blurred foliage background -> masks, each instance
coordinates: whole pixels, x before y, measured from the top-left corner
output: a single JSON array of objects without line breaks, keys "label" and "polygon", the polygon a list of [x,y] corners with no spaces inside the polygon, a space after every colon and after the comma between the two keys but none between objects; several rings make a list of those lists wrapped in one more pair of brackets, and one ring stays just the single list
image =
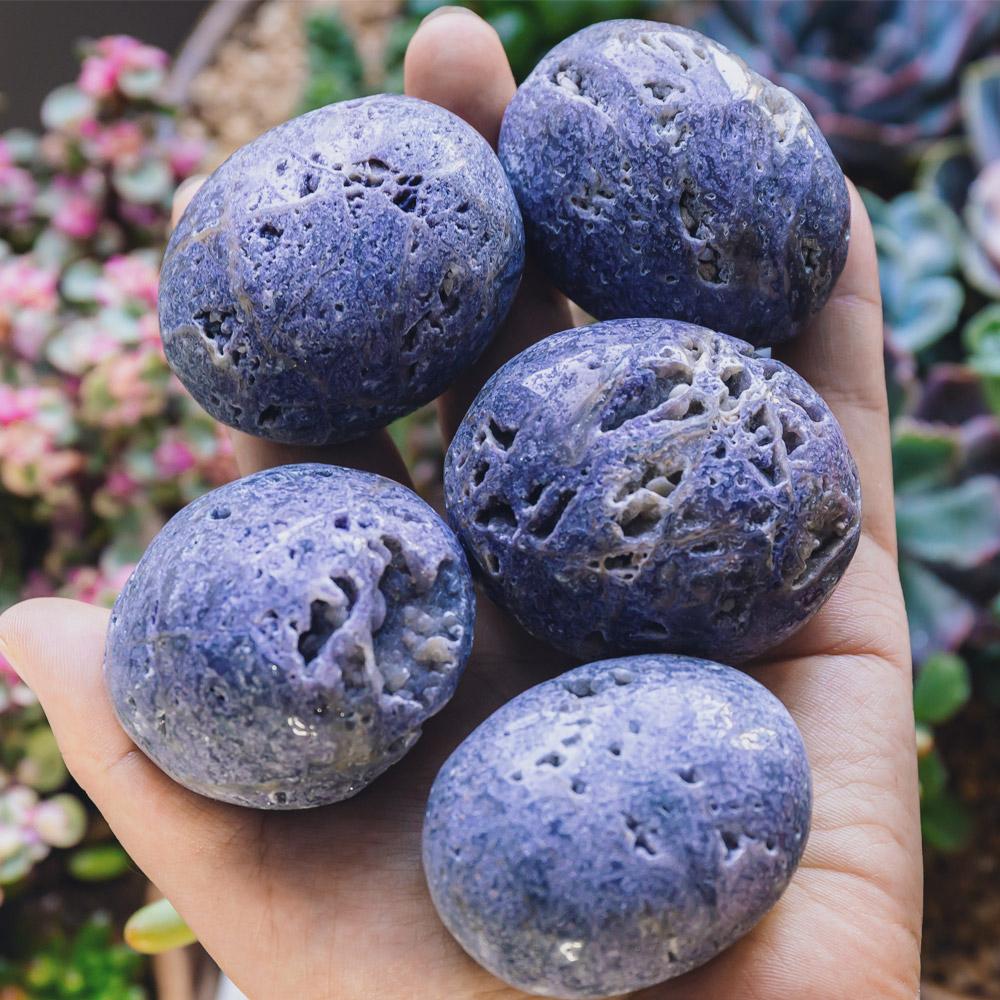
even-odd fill
[{"label": "blurred foliage background", "polygon": [[[750,0],[696,4],[645,0],[477,0],[468,4],[498,30],[520,81],[549,47],[590,22],[619,17],[661,17],[699,26],[807,102],[849,175],[862,185],[875,230],[883,294],[901,572],[910,617],[923,817],[931,889],[945,877],[973,915],[966,933],[939,900],[928,909],[942,952],[927,955],[932,974],[981,996],[1000,996],[1000,953],[983,953],[978,926],[1000,918],[998,741],[987,741],[1000,700],[1000,6],[988,0]],[[271,1],[202,53],[203,73],[179,93],[166,53],[127,36],[109,36],[81,45],[78,78],[53,90],[40,109],[40,129],[0,134],[0,608],[24,597],[56,593],[109,605],[150,536],[183,504],[233,475],[228,443],[170,375],[160,349],[156,316],[157,270],[173,191],[184,178],[279,117],[360,94],[401,89],[405,46],[434,1],[302,6]],[[155,994],[143,960],[120,943],[123,921],[144,899],[144,882],[67,774],[38,705],[0,656],[0,1000],[59,997],[134,1000]],[[431,407],[392,427],[420,489],[433,501],[444,451]],[[251,78],[269,70],[291,85],[291,106],[237,121],[232,107],[254,103]]]}]

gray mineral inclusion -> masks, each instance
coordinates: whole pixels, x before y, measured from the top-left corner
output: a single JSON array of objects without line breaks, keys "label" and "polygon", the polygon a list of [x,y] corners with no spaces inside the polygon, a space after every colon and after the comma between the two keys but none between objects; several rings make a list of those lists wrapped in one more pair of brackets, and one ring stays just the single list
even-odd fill
[{"label": "gray mineral inclusion", "polygon": [[284,123],[234,153],[201,187],[170,239],[161,275],[160,320],[167,361],[195,398],[213,417],[242,431],[279,441],[315,445],[357,438],[439,395],[482,352],[508,309],[520,279],[524,253],[523,227],[511,188],[491,147],[469,125],[443,108],[407,96],[381,95],[328,106]]},{"label": "gray mineral inclusion", "polygon": [[637,656],[585,665],[527,691],[492,715],[460,745],[442,768],[432,788],[424,828],[423,857],[431,895],[444,923],[469,954],[501,979],[530,993],[562,998],[597,998],[643,988],[700,966],[748,931],[780,897],[801,857],[809,828],[811,797],[809,769],[801,737],[786,710],[763,686],[737,670],[707,661],[673,656]]},{"label": "gray mineral inclusion", "polygon": [[115,710],[128,735],[167,774],[190,789],[216,799],[247,806],[288,809],[321,805],[352,796],[405,754],[420,736],[422,723],[450,699],[471,649],[475,599],[465,558],[451,531],[421,499],[400,485],[378,476],[332,466],[298,465],[272,469],[229,484],[199,498],[176,515],[155,538],[116,602],[109,630],[104,671]]},{"label": "gray mineral inclusion", "polygon": [[599,319],[660,315],[696,322],[763,346],[793,336],[826,300],[846,260],[850,207],[845,178],[816,124],[796,96],[762,78],[721,45],[691,30],[651,21],[617,19],[586,28],[552,48],[518,90],[505,115],[498,148],[523,213],[529,244],[558,287]]},{"label": "gray mineral inclusion", "polygon": [[679,652],[736,662],[760,655],[796,631],[816,612],[843,574],[859,542],[861,507],[859,477],[838,423],[824,402],[800,376],[778,361],[755,356],[748,343],[670,319],[613,320],[555,334],[513,358],[491,378],[470,408],[446,456],[445,491],[449,517],[492,595],[535,635],[583,659],[632,652]]}]

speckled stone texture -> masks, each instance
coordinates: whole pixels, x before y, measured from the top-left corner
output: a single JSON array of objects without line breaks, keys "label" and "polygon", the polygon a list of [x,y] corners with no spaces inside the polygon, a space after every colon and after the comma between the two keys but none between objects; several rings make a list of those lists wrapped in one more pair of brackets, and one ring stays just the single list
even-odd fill
[{"label": "speckled stone texture", "polygon": [[586,28],[557,45],[522,84],[506,112],[500,136],[500,155],[522,209],[530,245],[556,284],[596,318],[659,316],[689,320],[766,346],[791,337],[826,300],[846,260],[850,207],[843,174],[816,124],[798,98],[750,70],[740,58],[699,33],[662,23],[618,19]]},{"label": "speckled stone texture", "polygon": [[475,599],[465,558],[451,531],[424,502],[406,488],[378,476],[332,466],[298,465],[264,471],[204,495],[176,515],[153,541],[116,603],[108,634],[105,675],[119,720],[137,745],[172,778],[198,793],[237,804],[276,810],[316,806],[350,797],[401,758],[420,736],[422,722],[442,708],[452,694],[471,648]]},{"label": "speckled stone texture", "polygon": [[756,357],[748,344],[692,325],[666,320],[618,320],[559,333],[523,351],[495,374],[472,404],[446,456],[445,491],[450,520],[473,558],[491,594],[535,635],[583,659],[629,652],[682,652],[737,662],[759,655],[792,634],[818,609],[842,575],[859,541],[861,502],[858,474],[838,424],[823,401],[798,374],[777,361]]},{"label": "speckled stone texture", "polygon": [[236,152],[208,180],[195,197],[169,242],[161,276],[160,319],[167,360],[198,402],[216,419],[249,433],[283,442],[317,444],[357,438],[434,398],[482,352],[507,311],[519,281],[524,255],[523,228],[511,188],[491,147],[469,125],[442,108],[410,97],[382,95],[329,106],[280,125]]},{"label": "speckled stone texture", "polygon": [[800,860],[808,833],[811,804],[809,769],[800,735],[782,704],[762,686],[739,671],[708,661],[669,656],[639,656],[590,664],[532,688],[497,711],[462,743],[441,769],[430,794],[423,839],[424,864],[432,897],[446,926],[473,957],[498,977],[530,993],[563,998],[606,997],[654,984],[701,965],[748,931],[778,899]]}]

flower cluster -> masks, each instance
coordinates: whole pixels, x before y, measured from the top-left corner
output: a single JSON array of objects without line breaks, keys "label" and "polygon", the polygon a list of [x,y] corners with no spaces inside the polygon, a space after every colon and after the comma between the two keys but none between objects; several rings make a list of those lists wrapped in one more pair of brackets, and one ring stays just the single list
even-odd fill
[{"label": "flower cluster", "polygon": [[[41,136],[13,130],[0,137],[0,609],[17,598],[58,594],[108,606],[114,599],[147,541],[179,506],[232,476],[227,437],[202,413],[171,374],[163,357],[156,313],[159,259],[166,233],[172,192],[201,160],[200,145],[177,133],[173,113],[158,99],[169,67],[164,52],[124,36],[111,36],[87,45],[77,82],[57,89],[43,103]],[[31,693],[0,657],[0,886],[19,880],[54,847],[74,846],[84,834],[88,815],[77,797],[59,791],[68,779],[49,730]]]}]

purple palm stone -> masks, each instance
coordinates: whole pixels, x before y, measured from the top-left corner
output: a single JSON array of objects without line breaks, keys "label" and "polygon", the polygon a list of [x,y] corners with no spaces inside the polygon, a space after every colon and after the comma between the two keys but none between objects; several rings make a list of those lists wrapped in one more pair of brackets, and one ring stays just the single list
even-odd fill
[{"label": "purple palm stone", "polygon": [[499,978],[530,993],[563,998],[602,998],[643,988],[700,966],[748,931],[780,897],[801,858],[809,828],[811,797],[809,768],[799,732],[781,703],[758,683],[737,670],[707,661],[670,656],[638,656],[586,665],[530,689],[501,708],[469,736],[444,764],[432,788],[424,828],[422,856],[431,894],[443,922],[469,954]]},{"label": "purple palm stone", "polygon": [[699,33],[659,22],[619,19],[586,28],[552,48],[524,82],[505,113],[498,149],[523,213],[529,243],[560,288],[596,317],[666,316],[695,322],[765,346],[791,337],[826,300],[846,260],[850,207],[845,178],[816,124],[798,98],[750,70],[740,58]]},{"label": "purple palm stone", "polygon": [[649,319],[611,321],[556,334],[528,348],[496,373],[473,402],[448,451],[444,487],[449,517],[492,595],[535,635],[583,659],[632,652],[681,652],[737,662],[759,655],[792,634],[820,607],[842,575],[859,541],[861,501],[857,472],[839,426],[827,406],[801,377],[778,361],[757,357],[748,344],[684,322]]},{"label": "purple palm stone", "polygon": [[288,809],[320,805],[352,796],[405,754],[419,737],[422,723],[450,699],[471,648],[475,599],[465,558],[451,531],[421,499],[400,485],[378,476],[332,466],[298,465],[272,469],[229,484],[197,499],[174,517],[153,541],[115,604],[109,630],[104,671],[115,710],[130,738],[167,774],[195,792],[239,805]]},{"label": "purple palm stone", "polygon": [[206,182],[185,212],[168,245],[161,278],[160,318],[167,361],[196,399],[214,418],[246,432],[284,442],[319,444],[356,438],[433,399],[482,352],[510,306],[523,266],[523,228],[511,188],[492,149],[474,129],[445,109],[413,98],[383,95],[328,106],[278,126],[233,154]]}]

